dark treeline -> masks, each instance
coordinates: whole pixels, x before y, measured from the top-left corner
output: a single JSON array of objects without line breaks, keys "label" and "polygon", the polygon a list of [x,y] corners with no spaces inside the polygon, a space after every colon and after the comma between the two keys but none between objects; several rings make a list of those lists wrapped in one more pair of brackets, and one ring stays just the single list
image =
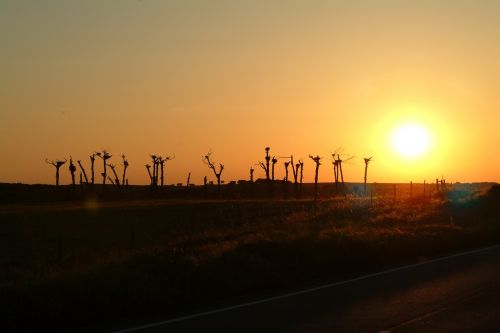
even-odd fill
[{"label": "dark treeline", "polygon": [[[309,158],[314,164],[314,187],[303,187],[304,159],[294,159],[293,155],[280,156],[272,152],[270,147],[265,147],[263,159],[251,165],[248,179],[226,182],[221,178],[225,167],[223,163],[214,160],[212,150],[202,156],[202,161],[208,168],[201,187],[190,184],[191,175],[189,171],[186,184],[180,183],[172,185],[166,185],[167,163],[175,158],[175,154],[163,156],[156,154],[150,154],[151,163],[145,164],[146,172],[150,179],[149,192],[144,187],[136,186],[132,187],[126,176],[129,163],[125,155],[121,155],[121,159],[118,164],[112,162],[113,156],[105,150],[92,153],[89,157],[88,170],[82,160],[77,161],[80,172],[79,176],[80,194],[63,192],[52,196],[73,197],[87,197],[89,192],[102,197],[144,197],[150,195],[167,198],[211,198],[215,196],[222,198],[293,198],[297,199],[310,198],[317,200],[322,197],[343,196],[346,200],[348,195],[357,195],[372,196],[377,194],[373,187],[368,185],[368,166],[374,157],[363,158],[364,166],[363,185],[361,190],[357,184],[348,185],[344,175],[345,164],[353,160],[354,156],[345,154],[341,148],[330,154],[332,158],[309,154]],[[445,179],[436,179],[435,187],[423,180],[423,196],[446,192],[448,188]],[[60,170],[67,161],[66,157],[64,160],[45,161],[55,167],[55,185],[59,188]],[[333,187],[325,184],[320,185],[318,180],[320,172],[333,172],[332,182]],[[70,156],[69,170],[71,177],[71,189],[76,190],[77,184],[75,174],[77,169]],[[102,183],[97,186],[95,161],[97,157],[102,160],[102,168],[96,167],[101,170]],[[254,179],[254,166],[260,166],[263,171],[263,178]],[[283,168],[284,177],[280,180],[276,178],[277,168]],[[393,193],[394,201],[398,195],[394,186]],[[410,185],[410,197],[413,197],[413,185]],[[210,180],[209,175],[213,175],[214,180]],[[109,194],[103,195],[104,191]]]},{"label": "dark treeline", "polygon": [[[252,183],[246,182],[223,184],[217,190],[217,184],[182,186],[169,185],[152,189],[149,185],[130,185],[124,189],[108,184],[103,192],[101,184],[94,189],[83,186],[62,185],[58,187],[51,185],[0,184],[0,203],[26,203],[70,201],[102,201],[156,199],[223,200],[269,200],[269,184],[263,179]],[[274,182],[273,200],[287,200],[291,199],[304,200],[313,200],[315,196],[320,200],[338,198],[343,200],[358,197],[387,200],[397,202],[404,200],[412,200],[416,201],[429,200],[437,196],[441,197],[445,196],[455,199],[469,199],[472,194],[477,192],[486,183],[460,184],[446,185],[446,191],[442,186],[438,192],[434,184],[411,183],[387,184],[373,183],[367,185],[368,195],[364,194],[364,183],[345,183],[345,191],[339,192],[336,187],[335,183],[317,183],[317,192],[315,192],[315,183],[305,183],[301,184],[299,195],[294,197],[293,186],[280,180]]]}]

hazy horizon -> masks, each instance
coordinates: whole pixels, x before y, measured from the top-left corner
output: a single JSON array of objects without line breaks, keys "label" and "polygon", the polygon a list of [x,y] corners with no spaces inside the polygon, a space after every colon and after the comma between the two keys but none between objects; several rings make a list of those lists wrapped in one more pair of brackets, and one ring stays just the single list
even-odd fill
[{"label": "hazy horizon", "polygon": [[[150,154],[175,155],[175,159],[166,163],[166,184],[185,182],[189,171],[192,183],[201,184],[204,176],[216,180],[201,159],[211,148],[214,161],[225,164],[222,180],[248,179],[249,167],[255,167],[255,179],[264,177],[264,172],[256,163],[264,160],[264,147],[271,146],[271,155],[299,157],[305,161],[304,182],[313,182],[314,165],[307,155],[319,155],[326,158],[339,147],[354,158],[344,169],[346,182],[361,182],[364,175],[363,157],[375,156],[369,167],[368,182],[430,182],[441,177],[454,182],[499,182],[500,104],[500,2],[484,1],[314,1],[124,1],[0,1],[0,71],[2,75],[0,86],[0,182],[54,183],[54,170],[45,160],[69,158],[82,161],[88,172],[90,153],[106,148],[113,156],[111,163],[120,165],[122,154],[126,154],[130,164],[128,171],[130,184],[147,184],[149,180],[145,166]],[[419,123],[429,131],[430,143],[426,152],[414,159],[398,155],[391,146],[393,131],[407,123]],[[325,159],[320,169],[320,182],[333,181],[332,162]],[[67,163],[61,171],[61,185],[71,182]],[[277,180],[284,177],[284,168],[281,160],[276,167]],[[100,181],[101,163],[96,161],[96,181]]]}]

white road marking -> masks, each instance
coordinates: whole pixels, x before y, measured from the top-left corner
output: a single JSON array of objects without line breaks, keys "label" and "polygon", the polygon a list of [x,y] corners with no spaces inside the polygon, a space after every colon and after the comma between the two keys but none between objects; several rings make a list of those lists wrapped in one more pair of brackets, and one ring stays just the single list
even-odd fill
[{"label": "white road marking", "polygon": [[347,284],[387,274],[425,265],[458,257],[470,255],[500,247],[500,244],[496,244],[491,246],[474,250],[466,251],[413,264],[406,265],[384,271],[368,274],[354,278],[336,282],[285,294],[268,298],[236,305],[199,313],[147,324],[131,328],[115,331],[112,333],[123,333],[139,331],[145,329],[178,322],[197,318],[251,306],[270,302],[294,296],[300,295]]}]

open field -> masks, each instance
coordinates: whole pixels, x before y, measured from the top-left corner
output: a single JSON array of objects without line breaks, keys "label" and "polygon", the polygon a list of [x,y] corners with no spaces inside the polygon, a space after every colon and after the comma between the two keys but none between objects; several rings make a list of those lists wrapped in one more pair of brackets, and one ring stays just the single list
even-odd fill
[{"label": "open field", "polygon": [[500,196],[499,187],[485,184],[457,184],[438,195],[430,190],[424,198],[422,185],[413,184],[411,198],[408,184],[398,184],[395,201],[392,184],[371,184],[369,196],[358,196],[357,184],[350,184],[347,199],[342,195],[331,198],[332,184],[323,184],[320,188],[320,200],[316,203],[310,199],[311,187],[305,187],[302,199],[284,199],[286,192],[277,190],[275,200],[265,200],[265,191],[253,190],[253,200],[247,190],[230,192],[229,184],[217,199],[200,188],[188,189],[174,188],[152,194],[147,187],[130,188],[127,193],[85,193],[63,188],[56,192],[53,187],[38,186],[31,192],[20,185],[6,185],[2,189],[0,212],[0,308],[7,330],[28,329],[50,325],[54,330],[103,328],[160,316],[176,315],[242,300],[246,300],[416,261],[454,251],[488,244],[500,240],[499,210]]}]

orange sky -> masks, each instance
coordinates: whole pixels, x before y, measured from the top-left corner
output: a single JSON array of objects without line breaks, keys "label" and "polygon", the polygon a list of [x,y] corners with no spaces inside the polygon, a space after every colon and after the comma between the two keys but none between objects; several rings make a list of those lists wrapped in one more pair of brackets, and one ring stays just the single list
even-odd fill
[{"label": "orange sky", "polygon": [[[204,175],[212,176],[200,158],[211,148],[214,159],[226,164],[222,179],[227,181],[248,178],[248,168],[263,158],[265,146],[270,146],[275,154],[306,158],[305,180],[313,181],[313,163],[306,157],[310,154],[326,156],[340,146],[355,159],[345,166],[346,181],[362,181],[364,156],[374,156],[368,180],[380,182],[398,182],[430,180],[443,176],[452,181],[500,181],[500,130],[500,1],[426,1],[151,1],[97,1],[1,1],[0,6],[0,154],[0,182],[50,183],[54,181],[54,171],[43,160],[73,156],[88,165],[88,154],[104,147],[117,157],[124,152],[129,158],[130,183],[148,183],[145,165],[151,153],[177,155],[167,166],[167,183],[184,182],[190,171],[192,182],[201,183]],[[394,129],[408,122],[417,122],[427,127],[434,139],[430,151],[416,160],[406,160],[391,149],[389,138]],[[333,177],[330,161],[326,160],[320,170],[320,181],[331,181]],[[66,184],[70,178],[65,165],[61,181]],[[284,176],[281,161],[276,174]],[[256,178],[264,176],[256,165]]]}]

